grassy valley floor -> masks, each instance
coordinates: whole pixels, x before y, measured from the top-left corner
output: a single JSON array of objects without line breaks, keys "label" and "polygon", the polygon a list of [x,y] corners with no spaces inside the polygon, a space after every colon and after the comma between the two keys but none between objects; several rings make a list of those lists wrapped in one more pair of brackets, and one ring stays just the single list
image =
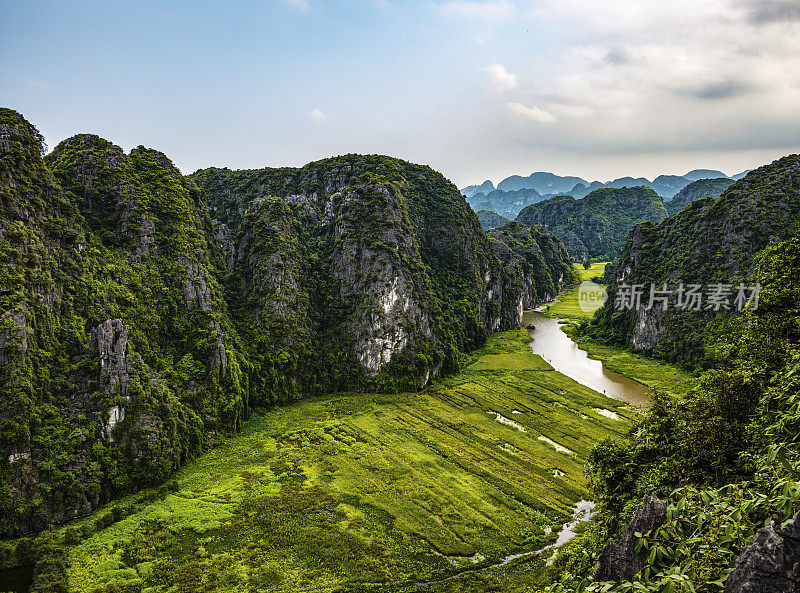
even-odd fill
[{"label": "grassy valley floor", "polygon": [[561,295],[556,303],[545,306],[541,312],[549,317],[562,318],[580,321],[589,319],[593,316],[594,312],[585,312],[579,305],[578,296],[580,283],[590,280],[597,277],[602,278],[606,263],[592,263],[589,269],[585,269],[583,265],[577,264],[572,265],[578,278],[578,284]]},{"label": "grassy valley floor", "polygon": [[[311,399],[261,413],[248,422],[244,431],[180,471],[172,486],[147,503],[139,494],[60,530],[60,538],[73,542],[68,551],[69,588],[74,592],[331,591],[532,591],[540,583],[545,560],[534,554],[499,568],[488,568],[512,553],[538,549],[552,541],[576,502],[586,496],[583,468],[591,447],[604,437],[624,434],[636,412],[565,377],[530,352],[525,331],[495,333],[463,372],[422,393],[389,395],[341,394]],[[466,573],[447,581],[421,586],[417,582],[437,580],[467,569]]]}]

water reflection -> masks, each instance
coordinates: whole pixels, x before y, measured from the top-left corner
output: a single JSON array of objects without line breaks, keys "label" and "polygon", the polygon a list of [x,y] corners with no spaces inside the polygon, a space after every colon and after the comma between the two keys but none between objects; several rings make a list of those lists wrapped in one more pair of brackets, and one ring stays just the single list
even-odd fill
[{"label": "water reflection", "polygon": [[534,311],[526,311],[523,316],[523,327],[533,323],[536,328],[527,330],[532,339],[531,347],[533,352],[539,355],[557,371],[592,389],[611,397],[638,407],[648,407],[651,400],[651,390],[646,386],[605,368],[601,361],[590,359],[585,351],[581,350],[561,329],[558,321]]}]

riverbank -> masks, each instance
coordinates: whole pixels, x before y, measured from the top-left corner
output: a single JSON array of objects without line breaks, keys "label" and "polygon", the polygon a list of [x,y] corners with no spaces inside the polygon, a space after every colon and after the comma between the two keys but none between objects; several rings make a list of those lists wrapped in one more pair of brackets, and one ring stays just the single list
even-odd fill
[{"label": "riverbank", "polygon": [[575,324],[568,323],[563,325],[562,329],[575,343],[580,349],[585,351],[589,358],[600,361],[610,370],[636,381],[652,389],[671,394],[678,397],[682,397],[697,384],[697,378],[690,373],[674,365],[655,359],[641,355],[624,348],[597,343],[585,337],[575,336]]},{"label": "riverbank", "polygon": [[[557,302],[544,305],[539,311],[542,315],[564,321],[563,330],[577,345],[581,350],[585,351],[590,359],[601,361],[607,369],[644,385],[651,389],[682,397],[696,384],[696,377],[679,367],[635,353],[625,348],[597,343],[585,337],[575,336],[574,328],[579,322],[591,320],[595,311],[584,311],[579,305],[578,298],[579,286],[574,286],[558,297]],[[606,262],[592,264],[588,270],[581,265],[573,264],[580,283],[589,280],[603,276]]]},{"label": "riverbank", "polygon": [[578,295],[580,283],[597,278],[602,278],[606,263],[593,263],[589,269],[585,269],[583,265],[574,264],[574,270],[578,279],[577,284],[567,290],[559,296],[556,302],[547,304],[539,310],[544,315],[555,318],[576,320],[577,321],[589,319],[593,316],[594,312],[589,312],[585,311],[579,306]]}]

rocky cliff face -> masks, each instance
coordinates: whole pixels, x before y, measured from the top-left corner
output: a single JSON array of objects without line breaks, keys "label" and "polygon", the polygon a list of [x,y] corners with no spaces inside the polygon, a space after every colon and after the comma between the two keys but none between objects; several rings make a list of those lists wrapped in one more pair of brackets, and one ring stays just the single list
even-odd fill
[{"label": "rocky cliff face", "polygon": [[251,408],[342,389],[415,389],[439,373],[456,370],[464,353],[482,343],[489,331],[517,325],[519,294],[507,295],[518,272],[529,276],[529,300],[554,288],[535,277],[548,249],[559,259],[558,244],[529,233],[529,249],[542,251],[534,266],[504,266],[460,192],[432,169],[384,157],[345,156],[299,168],[235,172],[210,168],[185,178],[163,154],[140,146],[128,153],[95,135],[78,135],[63,142],[44,158],[42,136],[15,111],[0,108],[0,536],[14,536],[89,513],[105,499],[164,480],[174,469],[212,445],[221,435],[238,430]]},{"label": "rocky cliff face", "polygon": [[701,284],[704,291],[714,282],[737,286],[753,277],[759,253],[770,244],[787,239],[796,234],[800,225],[800,155],[785,157],[752,172],[731,186],[718,198],[697,199],[682,211],[658,224],[648,223],[637,225],[631,232],[618,263],[608,302],[595,316],[589,331],[597,337],[630,345],[673,361],[702,366],[713,363],[705,344],[716,326],[722,330],[731,312],[710,310],[704,300],[699,311],[685,311],[676,308],[677,295],[673,294],[667,311],[637,307],[632,310],[620,311],[614,309],[614,296],[622,284],[646,286],[648,301],[650,285]]},{"label": "rocky cliff face", "polygon": [[651,189],[642,187],[615,189],[597,189],[584,198],[577,200],[569,196],[558,196],[527,207],[517,216],[517,221],[530,225],[542,225],[564,242],[569,253],[578,260],[589,258],[613,259],[619,254],[629,230],[636,224],[645,221],[662,221],[667,215],[662,199]]},{"label": "rocky cliff face", "polygon": [[792,593],[800,591],[800,527],[797,514],[785,527],[781,528],[774,523],[757,531],[752,543],[743,550],[737,560],[736,567],[726,580],[724,589],[725,593]]},{"label": "rocky cliff face", "polygon": [[504,226],[493,230],[489,234],[494,250],[503,266],[504,274],[502,320],[504,327],[514,327],[520,323],[522,312],[555,298],[563,286],[573,283],[573,270],[570,259],[563,244],[541,227],[530,227],[517,222],[512,222]]},{"label": "rocky cliff face", "polygon": [[[266,351],[287,360],[286,374],[295,377],[285,393],[285,398],[309,384],[326,389],[354,388],[372,389],[413,376],[413,385],[421,386],[443,370],[457,368],[459,354],[481,344],[487,332],[519,324],[518,297],[508,301],[504,286],[517,271],[505,270],[464,199],[454,186],[429,168],[385,157],[350,155],[313,163],[299,169],[268,169],[244,171],[205,169],[190,176],[208,196],[215,227],[238,243],[232,278],[236,291],[248,298],[234,311],[241,333],[260,346],[251,353],[257,358]],[[288,332],[282,323],[283,299],[294,298],[293,311],[303,310],[302,319],[290,318]],[[307,340],[286,341],[282,338],[302,330]],[[277,254],[286,253],[286,240],[293,245],[291,262]],[[529,236],[532,247],[538,249],[533,236]]]},{"label": "rocky cliff face", "polygon": [[623,531],[618,540],[609,539],[599,558],[594,580],[599,582],[612,581],[617,583],[634,581],[646,564],[648,552],[644,551],[637,552],[636,547],[638,540],[636,533],[645,534],[653,531],[663,525],[667,517],[667,505],[655,495],[650,494],[645,496],[637,508],[634,516]]},{"label": "rocky cliff face", "polygon": [[62,142],[43,160],[41,138],[30,124],[12,110],[0,110],[0,183],[2,187],[0,269],[2,280],[0,341],[1,421],[0,447],[3,451],[0,523],[4,535],[37,530],[51,520],[59,522],[87,513],[114,493],[161,480],[187,458],[201,451],[219,431],[236,430],[244,418],[247,390],[236,381],[240,358],[233,343],[237,339],[225,312],[221,289],[211,273],[204,206],[197,192],[163,154],[140,147],[128,153],[96,136],[81,135]]}]

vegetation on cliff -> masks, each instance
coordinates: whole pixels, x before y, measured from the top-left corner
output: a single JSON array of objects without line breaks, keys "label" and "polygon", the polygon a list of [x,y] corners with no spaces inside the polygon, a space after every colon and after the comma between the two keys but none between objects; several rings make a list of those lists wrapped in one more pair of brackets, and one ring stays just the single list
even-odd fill
[{"label": "vegetation on cliff", "polygon": [[[660,396],[651,411],[636,424],[626,440],[604,442],[590,455],[590,476],[594,493],[602,507],[601,520],[557,562],[558,582],[547,591],[721,591],[739,556],[758,529],[772,522],[785,526],[800,507],[798,429],[800,414],[797,403],[800,338],[798,332],[800,283],[795,272],[800,262],[800,240],[796,238],[768,247],[758,258],[753,277],[764,286],[760,307],[749,311],[727,336],[728,369],[704,373],[697,388],[679,400]],[[655,492],[669,502],[666,524],[651,533],[641,534],[639,546],[645,551],[646,563],[637,584],[591,584],[595,562],[609,536],[617,534],[642,494]]]},{"label": "vegetation on cliff", "polygon": [[539,304],[555,299],[564,285],[573,285],[577,278],[563,244],[541,227],[530,227],[517,222],[512,222],[506,225],[490,231],[488,235],[503,266],[505,280],[502,291],[503,301],[501,308],[505,316],[503,325],[507,327],[519,324],[521,311],[534,308]]},{"label": "vegetation on cliff", "polygon": [[482,228],[487,232],[491,230],[504,225],[510,222],[510,220],[490,210],[478,210],[477,215]]},{"label": "vegetation on cliff", "polygon": [[173,469],[208,446],[218,434],[239,429],[244,418],[249,393],[239,366],[244,363],[236,349],[236,337],[226,317],[221,292],[209,271],[202,204],[192,184],[184,180],[163,154],[139,147],[126,156],[119,148],[94,136],[77,136],[63,142],[43,161],[41,139],[23,118],[11,110],[1,110],[0,117],[2,199],[0,260],[2,325],[0,329],[1,450],[0,530],[4,536],[30,531],[86,513],[116,493],[163,480]]},{"label": "vegetation on cliff", "polygon": [[619,310],[615,307],[615,296],[621,284],[645,286],[649,294],[650,285],[699,284],[706,288],[714,283],[731,285],[733,289],[741,283],[753,286],[755,269],[761,253],[769,244],[796,236],[800,228],[800,155],[785,157],[751,172],[724,192],[720,198],[699,199],[682,211],[658,224],[647,223],[636,226],[632,231],[617,265],[614,280],[609,288],[609,299],[585,330],[589,335],[602,341],[633,346],[659,357],[699,370],[727,363],[726,336],[732,329],[732,312],[709,310],[704,302],[699,310],[683,310],[671,305],[667,311]]},{"label": "vegetation on cliff", "polygon": [[659,222],[667,216],[663,200],[651,189],[643,187],[617,189],[602,188],[594,191],[584,198],[577,200],[570,196],[558,196],[527,207],[517,216],[517,221],[530,225],[543,225],[564,243],[569,253],[579,262],[588,259],[613,260],[622,249],[629,231],[635,224],[645,221]]},{"label": "vegetation on cliff", "polygon": [[385,157],[351,155],[314,163],[303,168],[235,172],[213,168],[185,178],[162,153],[139,146],[128,153],[106,140],[85,133],[64,141],[45,157],[42,136],[18,112],[0,109],[0,394],[0,538],[29,533],[88,514],[109,499],[164,481],[173,471],[240,429],[254,408],[340,390],[379,391],[416,390],[438,375],[459,369],[467,353],[483,344],[491,330],[515,327],[521,292],[511,299],[503,287],[517,285],[513,275],[522,272],[535,278],[536,296],[572,279],[555,270],[563,268],[566,253],[542,233],[528,233],[529,251],[540,253],[535,265],[513,266],[500,259],[464,199],[450,183],[429,168]]},{"label": "vegetation on cliff", "polygon": [[715,179],[702,179],[692,182],[675,195],[673,199],[665,203],[668,214],[673,215],[684,209],[695,200],[708,197],[717,198],[728,188],[736,182],[732,179],[728,178],[719,178]]}]

